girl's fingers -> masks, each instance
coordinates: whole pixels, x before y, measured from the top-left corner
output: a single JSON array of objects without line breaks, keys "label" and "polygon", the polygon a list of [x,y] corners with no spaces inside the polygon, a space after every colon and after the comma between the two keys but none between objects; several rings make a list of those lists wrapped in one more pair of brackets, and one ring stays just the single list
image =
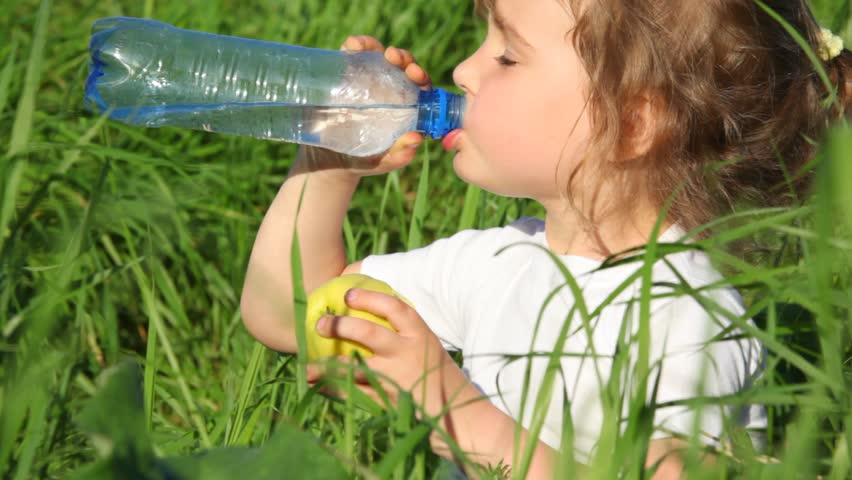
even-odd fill
[{"label": "girl's fingers", "polygon": [[340,50],[357,51],[364,49],[362,43],[359,39],[358,36],[349,36],[344,42]]},{"label": "girl's fingers", "polygon": [[347,38],[342,45],[341,50],[356,51],[365,51],[369,50],[381,52],[385,51],[384,45],[376,38],[366,35],[354,35]]},{"label": "girl's fingers", "polygon": [[410,154],[413,159],[413,154],[416,153],[416,149],[423,143],[424,137],[422,133],[414,131],[412,132],[408,132],[398,138],[388,152],[400,159],[408,159]]},{"label": "girl's fingers", "polygon": [[326,376],[345,378],[350,362],[353,366],[353,375],[356,382],[364,380],[365,382],[366,377],[360,369],[354,368],[354,360],[350,360],[348,356],[335,356],[313,361],[306,366],[306,381],[310,384],[316,383]]},{"label": "girl's fingers", "polygon": [[[387,408],[386,402],[380,394],[369,384],[365,384],[353,383],[352,387],[357,389],[362,393],[371,399],[382,408]],[[321,394],[339,399],[344,400],[348,397],[347,387],[343,385],[326,384],[317,390]],[[385,389],[385,393],[392,404],[396,404],[396,394],[392,391]]]},{"label": "girl's fingers", "polygon": [[371,36],[362,35],[358,37],[363,41],[364,50],[370,50],[380,52],[380,53],[385,51],[384,45],[377,39]]},{"label": "girl's fingers", "polygon": [[385,50],[384,54],[386,59],[391,63],[397,66],[402,66],[404,59],[399,49],[395,47],[391,46]]},{"label": "girl's fingers", "polygon": [[340,48],[340,50],[345,51],[352,51],[359,47],[358,43],[354,36],[350,36],[345,39]]},{"label": "girl's fingers", "polygon": [[418,132],[408,132],[396,140],[396,141],[388,151],[386,160],[387,164],[395,169],[401,168],[411,163],[416,157],[418,147],[423,143],[424,137],[422,133]]},{"label": "girl's fingers", "polygon": [[422,67],[417,64],[415,58],[409,51],[391,46],[385,52],[385,56],[390,62],[404,70],[409,77],[421,87],[429,87],[431,84],[431,79]]},{"label": "girl's fingers", "polygon": [[[356,332],[360,335],[375,334],[380,338],[369,339],[379,350],[386,346],[385,342],[389,343],[388,348],[392,349],[396,345],[392,342],[398,342],[399,336],[411,333],[419,333],[428,328],[417,312],[408,304],[396,296],[367,289],[350,288],[345,295],[345,302],[351,308],[368,312],[385,319],[396,329],[399,334],[383,327],[373,324],[384,331],[372,331]],[[373,328],[348,321],[342,325],[348,329],[355,330]],[[337,317],[347,321],[351,317]],[[351,338],[357,341],[362,341],[356,338]]]},{"label": "girl's fingers", "polygon": [[[370,382],[364,368],[370,368],[369,359],[365,359],[365,365],[361,366],[355,364],[355,360],[345,356],[338,356],[325,359],[322,364],[308,364],[308,374],[307,383],[312,388],[322,382],[317,391],[322,394],[343,399],[346,398],[348,370],[352,368],[352,386],[360,390],[369,396],[380,405],[384,405],[383,401]],[[377,378],[380,386],[391,399],[395,398],[394,389],[389,387],[382,379]]]},{"label": "girl's fingers", "polygon": [[428,90],[431,86],[431,79],[424,69],[417,64],[414,56],[407,50],[391,46],[386,49],[382,43],[377,39],[371,36],[365,35],[354,35],[348,37],[341,46],[341,50],[348,51],[370,51],[384,52],[385,58],[391,63],[397,66],[405,71],[409,78],[422,88]]},{"label": "girl's fingers", "polygon": [[388,61],[404,70],[409,65],[416,62],[413,56],[409,51],[392,46],[389,46],[385,52],[385,56]]},{"label": "girl's fingers", "polygon": [[431,85],[431,80],[429,76],[422,67],[416,64],[412,63],[406,67],[405,71],[409,78],[423,88],[430,87]]},{"label": "girl's fingers", "polygon": [[403,66],[407,66],[412,63],[416,63],[416,60],[413,55],[408,50],[404,49],[398,49],[403,59],[403,63],[402,61]]},{"label": "girl's fingers", "polygon": [[334,337],[354,341],[368,348],[377,354],[382,354],[392,350],[398,345],[399,336],[391,329],[360,318],[348,316],[329,316],[325,316],[326,322],[322,327],[317,329],[319,334],[328,338]]}]

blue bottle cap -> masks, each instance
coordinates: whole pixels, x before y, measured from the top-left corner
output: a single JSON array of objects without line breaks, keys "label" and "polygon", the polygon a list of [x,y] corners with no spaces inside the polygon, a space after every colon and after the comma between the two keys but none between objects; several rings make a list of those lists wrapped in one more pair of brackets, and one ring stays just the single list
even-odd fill
[{"label": "blue bottle cap", "polygon": [[417,130],[422,132],[431,137],[437,139],[441,138],[453,130],[461,128],[465,109],[466,101],[464,96],[452,93],[440,88],[435,88],[429,91],[420,91],[418,103],[418,121]]}]

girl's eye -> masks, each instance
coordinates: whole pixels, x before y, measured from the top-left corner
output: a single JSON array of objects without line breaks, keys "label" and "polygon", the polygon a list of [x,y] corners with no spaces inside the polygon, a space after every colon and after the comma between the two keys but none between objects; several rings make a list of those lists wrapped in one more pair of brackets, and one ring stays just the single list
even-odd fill
[{"label": "girl's eye", "polygon": [[495,59],[498,63],[499,64],[503,66],[510,67],[517,64],[518,62],[513,61],[508,58],[504,54],[497,57],[495,57]]}]

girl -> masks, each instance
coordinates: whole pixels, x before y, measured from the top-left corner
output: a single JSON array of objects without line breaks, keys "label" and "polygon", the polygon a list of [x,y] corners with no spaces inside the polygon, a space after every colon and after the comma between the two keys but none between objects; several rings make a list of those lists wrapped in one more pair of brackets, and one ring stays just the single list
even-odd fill
[{"label": "girl", "polygon": [[[317,326],[319,334],[359,341],[376,353],[365,363],[386,378],[389,394],[394,384],[413,393],[424,414],[440,417],[441,434],[432,433],[435,452],[450,459],[449,439],[481,464],[513,464],[515,422],[521,423],[520,449],[534,443],[530,478],[552,476],[557,452],[567,440],[580,463],[608,453],[599,442],[606,424],[621,426],[603,389],[620,358],[628,354],[630,375],[615,379],[622,391],[644,396],[649,404],[734,394],[746,388],[761,369],[761,345],[734,328],[727,316],[708,312],[694,296],[676,294],[668,285],[686,282],[695,290],[722,280],[700,251],[673,253],[653,265],[654,299],[641,316],[636,263],[601,269],[605,257],[650,242],[674,242],[743,199],[780,204],[784,199],[769,190],[812,159],[813,149],[807,138],[818,138],[829,121],[840,116],[848,94],[845,79],[851,55],[822,37],[805,0],[764,0],[809,40],[837,88],[838,101],[827,109],[820,103],[828,94],[808,57],[783,27],[752,0],[723,0],[698,2],[618,0],[483,0],[478,7],[488,18],[488,35],[477,51],[454,70],[454,81],[468,95],[464,128],[447,135],[442,144],[454,152],[453,169],[462,179],[498,195],[533,199],[544,206],[546,219],[524,218],[502,228],[463,231],[411,252],[371,256],[346,266],[342,236],[343,219],[360,177],[386,173],[410,163],[423,137],[414,131],[402,136],[385,156],[354,158],[304,146],[261,225],[250,260],[240,307],[246,327],[258,340],[279,351],[296,352],[289,259],[293,229],[297,226],[307,292],[339,274],[360,272],[385,281],[411,301],[415,308],[384,294],[355,289],[348,291],[347,304],[389,319],[396,332],[350,317],[327,317]],[[702,442],[719,446],[725,424],[740,425],[757,433],[767,423],[763,407],[709,405],[700,410],[671,404],[655,408],[646,465],[657,465],[655,478],[677,478],[683,464],[676,451],[697,426]],[[508,363],[505,355],[553,351],[565,328],[557,381],[542,405],[547,416],[536,439],[527,431],[549,359],[543,355]],[[381,51],[425,89],[431,79],[408,52],[362,36],[346,39],[344,49]],[[736,318],[744,313],[743,301],[732,288],[707,288],[701,294]],[[459,370],[446,350],[462,350],[465,365]],[[579,290],[568,288],[560,266],[577,279]],[[363,376],[355,376],[364,392],[378,398]],[[309,380],[318,381],[324,371],[311,366]],[[605,305],[584,323],[581,311],[590,312]],[[566,438],[562,427],[570,421],[573,433]],[[806,174],[794,186],[806,188]],[[295,217],[303,188],[301,214]],[[521,409],[524,388],[530,396]],[[523,385],[528,365],[531,381]]]}]

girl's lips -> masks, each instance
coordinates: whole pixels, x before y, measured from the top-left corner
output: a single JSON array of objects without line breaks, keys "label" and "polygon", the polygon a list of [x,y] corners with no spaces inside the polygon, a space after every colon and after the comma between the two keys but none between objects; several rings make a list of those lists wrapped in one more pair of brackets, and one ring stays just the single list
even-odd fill
[{"label": "girl's lips", "polygon": [[451,151],[456,149],[456,144],[459,136],[461,135],[462,131],[461,129],[455,129],[443,137],[442,144],[446,151]]}]

